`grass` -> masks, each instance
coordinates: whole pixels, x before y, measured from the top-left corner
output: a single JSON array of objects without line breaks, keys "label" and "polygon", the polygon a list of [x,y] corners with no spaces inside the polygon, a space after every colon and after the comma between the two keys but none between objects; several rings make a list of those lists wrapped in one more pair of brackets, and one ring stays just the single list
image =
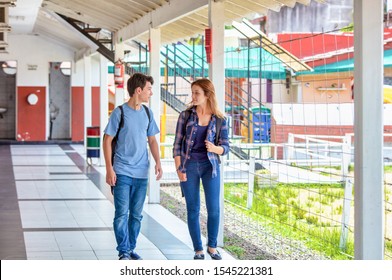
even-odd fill
[{"label": "grass", "polygon": [[230,252],[236,256],[236,258],[241,259],[242,259],[245,252],[245,249],[237,246],[232,246],[228,245],[230,246],[225,246],[225,250],[226,249]]},{"label": "grass", "polygon": [[[344,197],[344,186],[340,184],[284,184],[275,182],[270,188],[267,183],[260,188],[256,181],[254,189],[252,207],[246,211],[247,203],[247,184],[225,184],[225,199],[242,208],[236,208],[240,214],[245,215],[265,226],[276,235],[281,236],[300,241],[310,249],[317,251],[326,256],[332,259],[352,259],[354,255],[353,221],[349,221],[349,230],[346,242],[340,245],[341,233],[341,222],[344,211],[343,205]],[[386,256],[387,257],[392,255],[392,241],[386,236],[385,246]],[[391,189],[389,185],[385,189],[385,194],[387,205],[391,205],[390,198]],[[392,173],[392,166],[385,166],[385,173]],[[353,218],[353,205],[351,205],[350,212],[350,217]]]},{"label": "grass", "polygon": [[[342,206],[344,190],[341,184],[330,184],[326,185],[314,184],[284,184],[278,183],[275,187],[269,188],[255,188],[252,208],[248,211],[242,209],[238,209],[242,214],[247,215],[269,227],[275,234],[294,239],[300,241],[309,248],[327,256],[332,259],[349,259],[354,255],[352,233],[350,233],[345,247],[343,250],[339,248],[340,238],[340,221],[343,210]],[[225,199],[246,209],[247,197],[247,184],[225,184]]]}]

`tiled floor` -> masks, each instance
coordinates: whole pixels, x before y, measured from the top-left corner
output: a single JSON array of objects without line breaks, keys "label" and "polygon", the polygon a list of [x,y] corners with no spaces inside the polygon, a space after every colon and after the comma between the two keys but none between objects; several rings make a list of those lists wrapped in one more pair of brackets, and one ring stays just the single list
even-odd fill
[{"label": "tiled floor", "polygon": [[[0,145],[0,204],[0,259],[34,259],[43,260],[58,259],[113,260],[117,259],[116,245],[112,227],[114,209],[111,195],[105,181],[104,168],[94,168],[86,165],[84,149],[82,145]],[[143,223],[136,250],[145,260],[192,259],[193,255],[191,243],[186,224],[158,204],[145,204]],[[234,259],[227,253],[220,249],[224,259]]]}]

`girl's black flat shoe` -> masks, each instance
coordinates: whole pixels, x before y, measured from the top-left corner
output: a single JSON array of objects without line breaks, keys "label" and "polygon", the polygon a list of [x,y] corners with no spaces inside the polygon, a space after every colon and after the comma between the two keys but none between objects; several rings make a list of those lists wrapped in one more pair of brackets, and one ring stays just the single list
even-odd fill
[{"label": "girl's black flat shoe", "polygon": [[195,254],[194,256],[194,260],[204,260],[205,258],[204,254]]},{"label": "girl's black flat shoe", "polygon": [[210,255],[211,259],[216,260],[222,260],[222,258],[218,250],[217,249],[215,253],[208,252],[210,251],[207,249],[207,253]]}]

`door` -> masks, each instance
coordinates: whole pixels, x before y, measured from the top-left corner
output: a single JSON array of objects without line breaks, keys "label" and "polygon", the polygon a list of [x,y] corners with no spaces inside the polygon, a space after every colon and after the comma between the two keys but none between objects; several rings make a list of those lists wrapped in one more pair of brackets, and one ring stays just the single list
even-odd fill
[{"label": "door", "polygon": [[71,140],[71,108],[70,96],[71,98],[70,89],[71,85],[70,74],[70,62],[50,62],[49,81],[49,117],[50,123],[48,140]]},{"label": "door", "polygon": [[16,128],[16,110],[15,112],[16,104],[16,79],[17,65],[16,61],[0,61],[0,121],[0,139],[15,140]]}]

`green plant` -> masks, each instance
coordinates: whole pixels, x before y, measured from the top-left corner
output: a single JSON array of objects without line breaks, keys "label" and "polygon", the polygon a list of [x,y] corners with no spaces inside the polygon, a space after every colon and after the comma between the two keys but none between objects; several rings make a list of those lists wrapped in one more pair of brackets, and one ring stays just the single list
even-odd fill
[{"label": "green plant", "polygon": [[343,205],[338,205],[334,210],[336,214],[341,215],[343,212]]},{"label": "green plant", "polygon": [[[332,208],[331,203],[335,200],[338,206],[342,202],[344,191],[341,184],[286,184],[278,183],[275,188],[260,188],[254,190],[252,207],[248,212],[243,208],[236,208],[243,215],[248,216],[257,221],[262,221],[263,224],[278,235],[286,236],[294,239],[303,241],[310,248],[324,253],[332,258],[345,259],[350,258],[342,253],[339,248],[339,238],[331,236],[340,232],[340,228],[333,234],[328,232],[336,231],[336,228],[331,226],[330,220],[321,221],[320,218],[327,207]],[[233,202],[237,201],[239,206],[246,205],[246,196],[239,198],[232,194],[247,189],[246,184],[233,184],[229,185],[225,185],[225,193],[231,193],[225,198]],[[342,212],[342,206],[339,206],[337,212]]]},{"label": "green plant", "polygon": [[354,23],[351,23],[345,27],[341,28],[340,31],[343,32],[353,32],[354,30]]},{"label": "green plant", "polygon": [[239,259],[241,259],[245,252],[245,250],[244,249],[237,246],[230,245],[228,246],[223,247],[228,250],[230,252],[234,254]]},{"label": "green plant", "polygon": [[392,173],[392,165],[385,165],[384,168],[384,173]]},{"label": "green plant", "polygon": [[318,223],[318,218],[315,216],[308,216],[307,215],[306,220],[309,224],[312,224],[317,225]]}]

